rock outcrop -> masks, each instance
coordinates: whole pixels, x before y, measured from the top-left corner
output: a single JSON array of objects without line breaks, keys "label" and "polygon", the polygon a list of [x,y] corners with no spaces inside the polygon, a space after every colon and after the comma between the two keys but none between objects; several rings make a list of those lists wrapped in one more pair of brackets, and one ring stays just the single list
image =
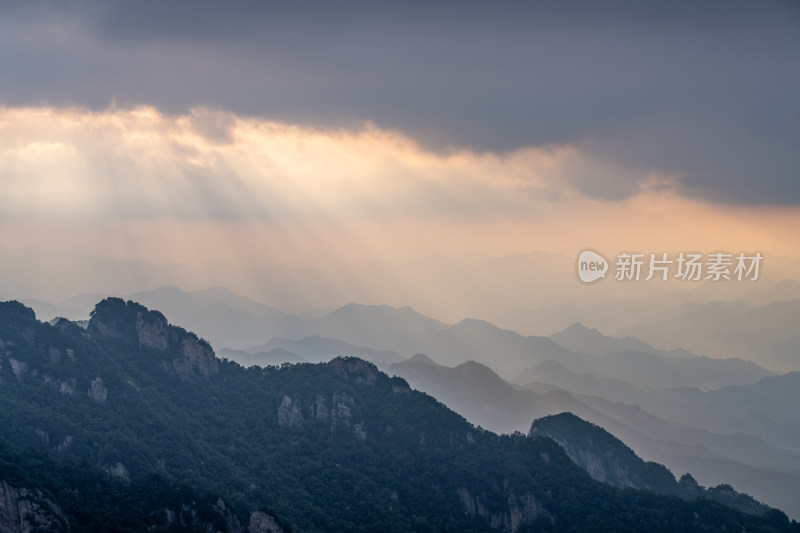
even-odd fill
[{"label": "rock outcrop", "polygon": [[108,474],[129,481],[130,479],[130,474],[126,466],[120,462],[118,462],[103,469],[108,473]]},{"label": "rock outcrop", "polygon": [[254,511],[250,513],[248,524],[244,528],[238,517],[226,506],[222,500],[218,499],[216,503],[204,512],[200,511],[196,502],[183,503],[180,508],[173,509],[167,508],[163,509],[164,521],[154,529],[159,530],[186,530],[201,533],[219,533],[223,532],[230,533],[284,533],[285,531],[278,523],[273,516],[261,511]]},{"label": "rock outcrop", "polygon": [[58,389],[61,394],[68,395],[74,395],[76,391],[76,378],[70,378],[70,379],[59,381]]},{"label": "rock outcrop", "polygon": [[288,395],[284,395],[281,403],[278,409],[278,422],[279,426],[298,427],[302,425],[303,420],[302,409],[302,405],[300,399],[292,400]]},{"label": "rock outcrop", "polygon": [[31,533],[36,531],[45,532],[70,532],[69,524],[61,509],[40,491],[13,487],[4,481],[0,481],[0,533]]},{"label": "rock outcrop", "polygon": [[218,362],[212,348],[208,343],[182,328],[169,324],[164,315],[157,311],[152,311],[137,303],[130,301],[126,302],[118,298],[107,298],[96,305],[88,325],[89,333],[112,339],[119,339],[132,346],[138,346],[139,351],[145,354],[155,354],[161,356],[160,367],[186,381],[193,380],[198,375],[207,380],[218,373]]},{"label": "rock outcrop", "polygon": [[[15,487],[4,481],[0,481],[0,533],[67,533],[71,531],[69,521],[59,506],[44,495],[41,491]],[[186,502],[175,508],[164,508],[162,518],[152,529],[157,531],[178,529],[206,533],[285,533],[283,529],[274,517],[262,511],[251,511],[246,528],[242,525],[238,517],[219,498],[216,503],[202,512],[195,501]],[[118,463],[106,469],[112,475],[127,479],[127,469]]]},{"label": "rock outcrop", "polygon": [[107,387],[103,383],[102,379],[99,377],[92,381],[88,392],[88,396],[97,402],[102,404],[106,402],[108,394]]},{"label": "rock outcrop", "polygon": [[185,380],[190,379],[195,371],[207,379],[219,373],[217,360],[213,350],[209,344],[192,333],[175,326],[169,326],[169,339],[171,352],[178,356],[172,359],[172,365],[179,377]]},{"label": "rock outcrop", "polygon": [[247,533],[284,533],[284,529],[279,525],[273,517],[261,511],[253,511],[250,516],[249,524],[247,529]]},{"label": "rock outcrop", "polygon": [[157,311],[148,311],[144,312],[138,311],[136,319],[136,329],[140,348],[147,348],[159,351],[166,351],[169,346],[169,325],[164,315]]},{"label": "rock outcrop", "polygon": [[373,363],[354,357],[338,357],[331,360],[328,365],[336,374],[344,378],[352,380],[358,383],[363,383],[371,385],[375,383],[379,374],[377,367]]},{"label": "rock outcrop", "polygon": [[539,520],[545,520],[551,524],[553,523],[552,516],[530,492],[518,497],[513,491],[508,496],[506,508],[489,510],[478,496],[472,496],[469,490],[463,487],[457,490],[458,495],[464,508],[464,513],[468,516],[475,516],[484,518],[491,528],[509,533],[515,533]]},{"label": "rock outcrop", "polygon": [[27,371],[27,363],[22,361],[18,361],[18,360],[10,356],[9,361],[14,375],[17,379],[21,380],[24,375]]},{"label": "rock outcrop", "polygon": [[284,394],[277,408],[278,426],[283,427],[301,427],[306,421],[321,424],[329,424],[331,433],[341,428],[351,431],[361,440],[366,440],[367,432],[363,421],[356,417],[354,413],[357,409],[353,397],[345,393],[334,392],[329,399],[317,394],[313,400],[304,401],[299,398],[294,398]]},{"label": "rock outcrop", "polygon": [[[192,501],[181,504],[180,508],[163,508],[164,521],[153,529],[160,531],[170,531],[174,530],[185,531],[191,531],[201,533],[217,533],[221,529],[228,533],[246,533],[239,520],[225,505],[220,498],[207,512],[201,512],[196,502]],[[213,523],[208,519],[213,517]],[[217,527],[224,524],[224,528]]]},{"label": "rock outcrop", "polygon": [[678,481],[665,466],[652,462],[647,462],[637,456],[633,450],[605,430],[570,413],[546,416],[533,422],[529,435],[547,437],[556,441],[573,461],[587,471],[592,478],[622,488],[646,489],[658,493],[675,495],[690,500],[699,497],[711,499],[749,514],[762,515],[771,509],[747,494],[737,492],[729,484],[706,489],[699,485],[690,474],[686,474]]},{"label": "rock outcrop", "polygon": [[571,459],[589,473],[594,479],[622,488],[648,489],[655,492],[674,493],[677,489],[677,483],[671,472],[664,466],[642,460],[628,447],[618,439],[600,427],[585,421],[570,413],[563,413],[535,420],[528,435],[551,438],[561,445]]}]

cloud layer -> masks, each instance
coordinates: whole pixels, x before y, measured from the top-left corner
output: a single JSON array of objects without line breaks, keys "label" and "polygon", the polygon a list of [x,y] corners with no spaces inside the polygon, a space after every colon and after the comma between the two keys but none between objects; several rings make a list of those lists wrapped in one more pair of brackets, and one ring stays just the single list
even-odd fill
[{"label": "cloud layer", "polygon": [[5,200],[0,209],[4,218],[133,219],[162,217],[184,219],[228,219],[400,217],[499,218],[530,215],[544,205],[580,197],[586,187],[596,187],[598,196],[615,194],[600,190],[601,181],[610,187],[620,187],[619,183],[651,181],[669,187],[669,178],[604,163],[572,146],[530,147],[502,154],[461,150],[444,153],[429,151],[404,135],[367,125],[356,131],[317,129],[242,117],[199,108],[185,115],[168,116],[150,107],[93,112],[79,109],[29,108],[0,108],[0,182]]},{"label": "cloud layer", "polygon": [[[357,137],[366,121],[383,131],[400,132],[427,151],[447,155],[466,151],[513,158],[526,149],[554,153],[566,145],[597,162],[597,170],[565,176],[565,187],[599,199],[628,199],[667,177],[681,195],[724,204],[797,205],[800,201],[798,140],[800,136],[800,71],[796,66],[796,50],[800,49],[800,10],[795,2],[773,2],[768,7],[747,2],[673,2],[666,6],[648,3],[524,2],[501,7],[477,2],[405,2],[398,4],[366,2],[282,4],[267,2],[114,2],[92,2],[3,4],[0,10],[0,98],[12,107],[77,105],[101,112],[115,102],[123,109],[147,104],[169,114],[186,115],[196,108],[220,109],[239,116],[311,129],[346,131]],[[619,177],[621,168],[636,170]]]},{"label": "cloud layer", "polygon": [[[582,247],[647,250],[741,248],[798,256],[793,231],[800,216],[796,208],[724,208],[682,196],[681,177],[604,161],[583,145],[532,146],[504,153],[467,150],[433,151],[398,132],[367,124],[356,130],[311,128],[200,108],[183,115],[167,115],[151,107],[101,110],[40,108],[0,108],[0,220],[4,245],[34,241],[41,234],[41,248],[71,241],[92,246],[95,252],[162,260],[250,255],[252,243],[267,243],[297,264],[329,257],[350,261],[371,257],[409,256],[472,250],[494,253],[515,253],[537,249],[570,255]],[[199,239],[209,244],[198,249]]]}]

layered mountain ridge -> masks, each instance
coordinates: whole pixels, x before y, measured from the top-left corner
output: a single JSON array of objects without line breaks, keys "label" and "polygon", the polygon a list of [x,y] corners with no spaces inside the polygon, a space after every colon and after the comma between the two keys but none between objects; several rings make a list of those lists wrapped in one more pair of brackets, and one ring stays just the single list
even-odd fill
[{"label": "layered mountain ridge", "polygon": [[99,523],[121,529],[232,531],[444,531],[558,531],[598,529],[667,531],[798,530],[780,511],[749,515],[704,499],[686,501],[641,491],[621,490],[591,479],[552,439],[497,434],[477,428],[433,398],[410,388],[405,380],[382,373],[372,364],[356,358],[339,358],[327,363],[246,369],[233,362],[216,359],[209,345],[197,336],[170,324],[162,314],[132,302],[109,298],[96,306],[86,330],[64,319],[53,325],[38,322],[31,310],[15,302],[0,303],[0,422],[5,429],[1,444],[0,479],[19,494],[41,494],[40,510],[54,504],[51,530],[96,531]]}]

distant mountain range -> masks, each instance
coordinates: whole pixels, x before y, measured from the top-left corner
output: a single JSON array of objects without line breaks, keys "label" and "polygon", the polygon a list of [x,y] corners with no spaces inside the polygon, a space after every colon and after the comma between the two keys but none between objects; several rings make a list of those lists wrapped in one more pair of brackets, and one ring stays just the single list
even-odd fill
[{"label": "distant mountain range", "polygon": [[249,348],[247,352],[252,354],[261,353],[272,353],[276,350],[282,350],[287,353],[295,354],[305,361],[312,362],[327,362],[333,356],[354,356],[381,365],[396,363],[406,359],[396,352],[387,350],[379,350],[358,346],[339,340],[316,336],[296,340],[286,339],[275,337],[265,344]]},{"label": "distant mountain range", "polygon": [[[498,339],[493,345],[498,352],[496,362],[509,364],[509,368],[492,367],[507,377],[556,356],[569,358],[568,352],[590,355],[609,355],[613,353],[645,353],[663,358],[688,358],[698,353],[720,358],[736,357],[765,364],[776,369],[800,369],[796,348],[800,339],[794,327],[795,318],[800,312],[800,299],[757,305],[763,301],[779,297],[781,293],[789,297],[799,291],[800,283],[787,280],[755,293],[749,298],[753,303],[735,302],[689,303],[632,314],[627,326],[620,330],[621,338],[608,337],[577,323],[549,337],[558,346],[547,344],[546,337],[519,335],[484,321],[466,319],[454,327],[423,315],[410,308],[351,304],[331,311],[292,315],[220,287],[188,292],[170,286],[129,294],[124,297],[164,310],[192,329],[202,332],[215,347],[244,350],[267,342],[274,337],[296,340],[307,337],[320,336],[382,351],[395,351],[405,358],[419,352],[427,353],[442,364],[451,365],[470,360],[487,363],[485,350],[471,350],[473,344]],[[44,320],[62,316],[75,320],[85,319],[100,294],[83,294],[55,305],[41,300],[26,300]]]},{"label": "distant mountain range", "polygon": [[[630,335],[669,350],[681,346],[694,352],[716,357],[730,357],[744,354],[705,351],[667,337],[660,340],[668,341],[663,345],[655,338],[649,338],[629,329],[633,325],[650,325],[658,331],[660,323],[666,323],[685,313],[699,309],[712,302],[742,302],[754,307],[765,306],[774,303],[800,299],[800,280],[786,279],[774,282],[763,279],[751,285],[739,284],[732,285],[709,283],[688,286],[683,290],[666,292],[658,295],[644,293],[623,295],[605,293],[605,301],[583,299],[580,304],[572,303],[544,303],[537,307],[518,307],[508,311],[507,315],[496,318],[492,321],[526,335],[550,335],[577,322],[583,323],[620,337]],[[794,259],[792,265],[786,272],[800,272],[800,264]],[[570,301],[569,297],[562,300]]]},{"label": "distant mountain range", "polygon": [[[225,289],[218,288],[187,292],[172,286],[165,286],[153,290],[135,293],[124,297],[162,310],[171,316],[175,316],[190,329],[201,331],[215,347],[244,350],[267,342],[274,337],[290,339],[318,336],[334,338],[354,345],[369,346],[379,350],[413,351],[412,340],[428,330],[447,327],[447,325],[418,313],[409,307],[399,308],[350,304],[326,313],[319,317],[305,318],[286,314],[277,309],[259,303]],[[74,320],[86,319],[95,302],[103,297],[89,294],[75,297],[56,306],[39,301],[27,301],[46,321],[59,315]]]},{"label": "distant mountain range", "polygon": [[261,367],[272,366],[279,366],[285,363],[304,363],[309,361],[296,354],[280,348],[275,348],[269,351],[252,353],[244,350],[233,350],[224,348],[216,351],[219,356],[235,362],[245,367],[257,366]]},{"label": "distant mountain range", "polygon": [[632,489],[622,490],[590,478],[553,439],[519,434],[502,436],[475,427],[430,396],[412,390],[402,378],[387,376],[371,364],[357,358],[337,358],[325,364],[302,364],[260,369],[217,359],[210,346],[198,336],[168,322],[162,313],[120,299],[106,299],[96,306],[86,329],[64,319],[53,324],[38,322],[31,310],[15,302],[0,303],[0,423],[0,520],[14,520],[10,530],[85,531],[111,530],[263,532],[304,531],[590,531],[798,531],[800,527],[775,510],[743,512],[707,499],[685,500]]},{"label": "distant mountain range", "polygon": [[604,335],[596,329],[585,327],[579,321],[569,327],[550,336],[551,340],[571,351],[588,355],[607,355],[615,353],[636,352],[668,358],[685,358],[696,357],[693,353],[683,350],[677,349],[669,351],[657,350],[645,342],[631,337],[617,338]]},{"label": "distant mountain range", "polygon": [[[749,385],[724,387],[716,390],[704,391],[694,388],[640,388],[619,379],[595,377],[591,374],[576,375],[555,360],[538,365],[535,370],[527,375],[535,380],[526,386],[534,390],[541,390],[542,384],[552,385],[578,395],[600,398],[613,403],[635,405],[659,417],[687,426],[729,435],[746,434],[760,437],[776,445],[800,451],[800,426],[797,422],[797,412],[791,401],[782,401],[774,396],[791,387],[799,373],[768,377]],[[781,455],[770,452],[769,457],[776,459]],[[768,385],[776,382],[775,391]],[[784,391],[784,396],[791,394]]]},{"label": "distant mountain range", "polygon": [[[695,304],[686,305],[681,311],[665,317],[658,315],[636,322],[620,330],[620,334],[633,336],[663,347],[680,347],[715,357],[741,357],[775,368],[800,370],[800,334],[797,330],[797,318],[800,314],[800,297],[794,299],[758,305],[741,302],[713,302],[701,305]],[[791,288],[795,287],[796,283],[791,283]],[[788,291],[787,296],[795,293]]]},{"label": "distant mountain range", "polygon": [[[509,432],[527,430],[530,416],[539,417],[570,411],[617,434],[642,455],[665,464],[676,472],[699,472],[698,479],[707,484],[731,483],[726,477],[731,469],[747,469],[750,477],[738,476],[736,487],[774,505],[780,506],[795,515],[800,515],[800,507],[790,494],[800,489],[800,440],[792,439],[786,426],[772,421],[769,414],[750,410],[746,416],[737,417],[740,406],[726,406],[724,398],[726,389],[705,393],[697,389],[641,389],[622,381],[575,375],[556,362],[541,364],[543,370],[552,365],[561,371],[540,374],[537,382],[521,388],[506,382],[486,366],[471,362],[452,367],[439,366],[426,356],[418,355],[408,360],[388,367],[387,372],[403,377],[411,386],[434,396],[473,422],[494,431]],[[759,427],[752,425],[754,420],[761,420],[761,427],[769,427],[766,441],[759,437]],[[771,489],[768,480],[781,478],[780,488]],[[706,418],[717,416],[717,427],[706,423]],[[705,468],[698,468],[704,459],[709,459]],[[760,383],[741,388],[761,388]],[[787,493],[785,486],[795,487]]]}]

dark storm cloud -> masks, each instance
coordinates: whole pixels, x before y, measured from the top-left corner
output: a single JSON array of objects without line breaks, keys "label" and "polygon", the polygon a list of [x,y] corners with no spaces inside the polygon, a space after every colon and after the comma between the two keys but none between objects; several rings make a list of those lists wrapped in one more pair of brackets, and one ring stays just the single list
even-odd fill
[{"label": "dark storm cloud", "polygon": [[[75,104],[96,108],[147,103],[177,114],[199,105],[308,125],[352,127],[369,120],[381,127],[400,129],[432,149],[461,148],[506,151],[533,144],[573,143],[600,159],[676,175],[683,194],[729,203],[800,204],[800,149],[800,114],[796,95],[800,93],[800,9],[795,2],[521,2],[517,3],[471,2],[162,2],[44,3],[5,5],[0,12],[0,68],[0,98],[9,105],[33,103]],[[574,185],[590,196],[613,199],[636,193],[638,180],[584,175],[573,177]]]}]

